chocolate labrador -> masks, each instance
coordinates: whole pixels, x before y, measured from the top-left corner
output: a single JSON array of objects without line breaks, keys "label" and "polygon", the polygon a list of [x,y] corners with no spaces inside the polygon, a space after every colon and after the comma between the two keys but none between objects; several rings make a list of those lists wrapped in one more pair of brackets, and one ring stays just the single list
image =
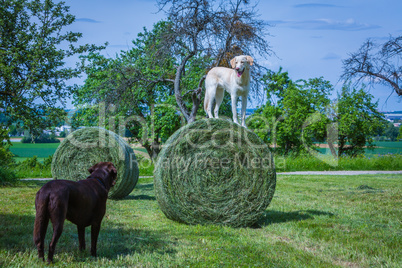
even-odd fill
[{"label": "chocolate labrador", "polygon": [[44,241],[48,224],[50,219],[53,226],[53,236],[49,246],[48,263],[52,262],[56,244],[62,232],[65,219],[66,219],[77,225],[80,251],[85,249],[85,227],[91,226],[91,255],[96,257],[96,250],[97,240],[102,220],[106,210],[106,202],[110,188],[114,185],[117,175],[117,170],[111,162],[101,162],[89,168],[90,175],[87,179],[79,181],[58,180],[54,180],[47,183],[37,192],[35,202],[36,214],[34,228],[34,242],[37,247],[39,258],[44,259]]}]

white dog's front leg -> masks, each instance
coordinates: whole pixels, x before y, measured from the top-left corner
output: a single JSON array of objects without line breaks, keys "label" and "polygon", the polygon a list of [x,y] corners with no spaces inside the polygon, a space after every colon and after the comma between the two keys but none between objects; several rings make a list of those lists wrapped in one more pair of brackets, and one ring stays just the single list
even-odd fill
[{"label": "white dog's front leg", "polygon": [[234,123],[239,124],[238,122],[237,113],[237,97],[234,93],[231,97],[232,107],[233,121]]},{"label": "white dog's front leg", "polygon": [[246,113],[247,101],[247,96],[242,96],[242,112],[241,116],[242,126],[246,128],[247,128],[245,121],[246,117]]}]

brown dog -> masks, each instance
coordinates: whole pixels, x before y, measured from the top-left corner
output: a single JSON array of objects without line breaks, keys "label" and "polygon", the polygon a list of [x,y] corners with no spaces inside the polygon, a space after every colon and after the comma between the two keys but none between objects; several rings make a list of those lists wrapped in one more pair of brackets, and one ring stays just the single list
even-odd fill
[{"label": "brown dog", "polygon": [[117,175],[117,170],[111,162],[100,162],[92,167],[88,170],[91,174],[87,179],[76,182],[65,180],[54,180],[47,183],[37,192],[35,202],[36,214],[34,228],[34,242],[38,250],[39,258],[44,259],[44,241],[49,220],[51,220],[53,227],[53,236],[49,246],[48,263],[52,262],[56,244],[62,232],[65,218],[77,225],[80,251],[85,249],[85,227],[91,225],[91,255],[96,257],[96,250],[97,240],[102,220],[106,211],[106,202],[110,188],[114,185]]}]

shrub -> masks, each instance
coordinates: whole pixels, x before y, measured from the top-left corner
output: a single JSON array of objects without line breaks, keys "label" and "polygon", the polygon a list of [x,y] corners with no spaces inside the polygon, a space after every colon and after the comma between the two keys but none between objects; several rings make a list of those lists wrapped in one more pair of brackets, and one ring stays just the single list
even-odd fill
[{"label": "shrub", "polygon": [[6,185],[13,184],[17,181],[17,176],[15,174],[11,169],[14,163],[13,156],[9,149],[9,145],[6,144],[2,142],[0,144],[0,185]]}]

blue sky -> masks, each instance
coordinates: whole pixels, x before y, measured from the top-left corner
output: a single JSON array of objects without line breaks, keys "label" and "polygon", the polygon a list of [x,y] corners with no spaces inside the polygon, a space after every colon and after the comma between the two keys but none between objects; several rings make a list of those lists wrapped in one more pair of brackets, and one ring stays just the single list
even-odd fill
[{"label": "blue sky", "polygon": [[[260,60],[261,64],[276,72],[281,65],[293,80],[313,78],[322,76],[329,81],[339,90],[342,84],[339,80],[342,70],[342,59],[346,59],[349,53],[357,51],[364,41],[368,38],[372,38],[380,43],[386,41],[390,35],[395,36],[402,35],[402,0],[339,0],[335,1],[313,0],[300,1],[292,0],[260,0],[257,7],[261,18],[273,25],[267,29],[271,36],[266,37],[276,55]],[[112,57],[121,50],[131,49],[131,42],[144,27],[151,29],[153,24],[164,17],[163,12],[158,13],[155,0],[67,0],[66,4],[71,7],[70,11],[78,20],[71,26],[71,30],[83,33],[82,43],[102,44],[107,41],[110,46],[102,53]],[[371,94],[379,101],[379,109],[385,111],[402,110],[402,99],[395,94],[390,95],[393,89],[377,85],[369,89]],[[261,104],[254,101],[249,107]]]}]

